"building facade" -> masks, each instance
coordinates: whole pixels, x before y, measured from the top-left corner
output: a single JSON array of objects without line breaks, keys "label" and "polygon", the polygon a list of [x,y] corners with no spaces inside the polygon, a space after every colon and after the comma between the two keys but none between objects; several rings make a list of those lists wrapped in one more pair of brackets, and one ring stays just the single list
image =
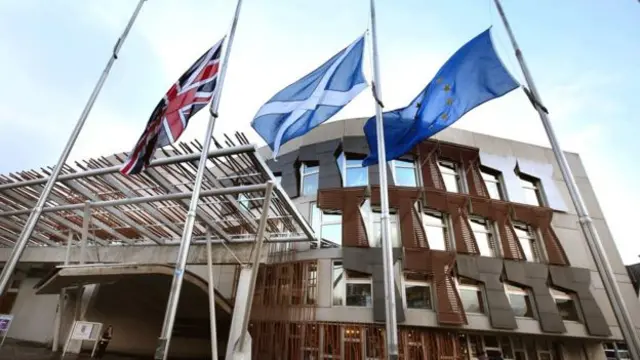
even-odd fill
[{"label": "building facade", "polygon": [[[450,128],[433,139],[425,141],[408,154],[387,166],[396,285],[396,311],[399,327],[400,359],[476,359],[480,352],[506,359],[580,359],[629,358],[628,352],[583,236],[563,179],[550,149]],[[261,270],[253,311],[254,354],[262,358],[313,359],[382,359],[385,351],[384,328],[385,313],[379,206],[378,167],[361,168],[360,163],[369,151],[361,130],[364,118],[326,124],[287,144],[278,159],[268,163],[284,189],[310,221],[318,237],[318,244],[275,251],[269,264]],[[578,154],[567,153],[568,160],[600,235],[634,320],[640,325],[640,312],[634,292]]]},{"label": "building facade", "polygon": [[[578,219],[558,167],[550,149],[455,129],[448,129],[387,166],[389,188],[400,359],[475,360],[484,351],[490,357],[521,360],[625,359],[629,356],[597,270],[578,225]],[[379,166],[364,168],[359,164],[369,151],[362,130],[364,118],[323,124],[305,136],[285,144],[277,161],[266,161],[281,186],[314,230],[317,241],[270,245],[267,260],[260,268],[253,305],[250,325],[254,359],[385,359],[384,288],[380,230]],[[0,301],[3,311],[16,314],[12,337],[41,342],[50,341],[58,296],[34,294],[33,287],[45,271],[32,262],[15,278],[19,280]],[[640,305],[578,154],[567,153],[567,158],[597,228],[634,322],[640,325]],[[130,317],[140,316],[147,324],[154,315],[154,327],[136,328],[134,320],[116,322],[115,351],[152,355],[163,313],[161,305],[153,316],[149,300],[128,312]],[[235,265],[217,266],[217,291],[232,304],[238,276]],[[97,309],[87,316],[114,321],[113,301],[98,298],[135,289],[98,292]],[[197,342],[182,340],[189,356],[208,352],[207,334]],[[249,211],[257,214],[250,195],[238,195],[237,200]],[[33,325],[31,315],[36,307],[44,324]],[[207,279],[201,262],[189,269]],[[265,159],[270,157],[269,149],[260,149]],[[207,312],[205,308],[198,315],[205,321]],[[121,334],[134,334],[141,342]]]}]

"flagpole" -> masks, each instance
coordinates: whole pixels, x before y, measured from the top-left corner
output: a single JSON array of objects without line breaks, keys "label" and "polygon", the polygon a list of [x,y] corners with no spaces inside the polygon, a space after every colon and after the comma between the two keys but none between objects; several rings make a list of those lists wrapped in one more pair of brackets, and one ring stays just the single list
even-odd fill
[{"label": "flagpole", "polygon": [[225,51],[221,60],[221,64],[216,93],[213,98],[210,108],[210,114],[201,152],[190,203],[186,218],[171,287],[161,334],[155,356],[157,360],[166,360],[167,358],[179,300],[187,258],[191,241],[202,184],[206,164],[216,119],[227,69],[230,52],[233,42],[241,8],[242,0],[238,0],[236,6],[234,17],[232,22],[227,41]]},{"label": "flagpole", "polygon": [[388,192],[387,171],[387,165],[384,140],[383,118],[381,100],[381,90],[378,55],[376,27],[375,4],[375,0],[370,0],[371,30],[372,46],[373,54],[372,58],[373,68],[373,84],[372,88],[376,107],[376,123],[380,188],[381,214],[382,248],[384,272],[385,305],[386,323],[386,338],[388,359],[394,360],[399,358],[398,347],[397,322],[396,312],[394,267],[390,231],[390,222]]},{"label": "flagpole", "polygon": [[612,268],[607,258],[600,238],[580,193],[577,184],[564,154],[561,149],[545,109],[541,105],[541,99],[517,42],[499,0],[494,0],[495,4],[508,34],[516,56],[534,101],[533,101],[549,139],[552,149],[567,187],[578,216],[580,225],[588,246],[593,257],[598,271],[602,278],[604,287],[623,335],[633,359],[640,360],[640,341],[637,336],[632,320],[623,299]]},{"label": "flagpole", "polygon": [[138,4],[133,13],[126,27],[114,46],[112,53],[80,116],[72,132],[58,161],[45,185],[41,194],[29,217],[15,246],[0,275],[0,295],[4,292],[19,260],[22,255],[40,217],[43,209],[65,162],[66,162],[71,151],[101,90],[114,63],[118,58],[118,54],[143,5],[146,0],[139,0]]}]

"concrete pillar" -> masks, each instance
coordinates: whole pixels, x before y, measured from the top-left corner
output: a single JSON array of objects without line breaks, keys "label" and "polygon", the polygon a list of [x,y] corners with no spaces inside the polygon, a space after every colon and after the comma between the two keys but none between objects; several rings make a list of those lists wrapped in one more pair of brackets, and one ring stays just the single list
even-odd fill
[{"label": "concrete pillar", "polygon": [[[87,285],[83,287],[83,291],[79,291],[80,296],[76,299],[74,320],[79,321],[85,321],[87,312],[93,305],[97,296],[99,285],[97,284],[93,284],[91,285]],[[81,351],[82,345],[82,341],[71,341],[68,346],[67,353],[73,353],[77,354]],[[61,340],[65,341],[69,335],[67,332],[66,337]],[[68,330],[71,331],[71,326]]]},{"label": "concrete pillar", "polygon": [[250,282],[252,269],[249,267],[243,267],[240,273],[235,300],[235,302],[229,334],[228,343],[226,349],[226,360],[251,360],[251,345],[252,341],[251,336],[247,336],[245,341],[244,352],[240,353],[236,352],[236,343],[239,339],[246,308],[246,300],[249,293]]}]

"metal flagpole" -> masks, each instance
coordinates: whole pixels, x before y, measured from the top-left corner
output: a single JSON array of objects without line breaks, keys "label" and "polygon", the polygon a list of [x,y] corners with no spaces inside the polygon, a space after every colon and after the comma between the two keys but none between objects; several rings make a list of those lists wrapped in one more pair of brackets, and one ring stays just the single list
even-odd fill
[{"label": "metal flagpole", "polygon": [[233,42],[241,8],[242,0],[238,0],[236,6],[234,17],[231,26],[228,37],[225,51],[221,60],[221,64],[216,93],[213,98],[210,108],[210,114],[201,152],[190,203],[186,218],[172,282],[163,325],[161,334],[155,355],[155,359],[160,360],[166,360],[168,356],[168,352],[176,315],[186,263],[194,226],[197,208],[210,146],[218,110],[227,69],[230,52]]},{"label": "metal flagpole", "polygon": [[373,84],[372,88],[376,107],[376,123],[380,188],[381,210],[382,252],[383,256],[386,324],[386,336],[388,359],[398,359],[399,355],[398,350],[398,343],[396,310],[394,269],[390,231],[390,222],[388,192],[387,172],[386,169],[387,165],[384,140],[383,120],[381,98],[381,89],[379,69],[376,27],[375,4],[375,0],[370,0],[371,29],[371,33],[373,53],[372,59],[373,67]]},{"label": "metal flagpole", "polygon": [[85,106],[75,127],[58,161],[46,183],[40,196],[24,227],[20,237],[15,246],[0,275],[0,294],[3,293],[28,242],[33,232],[48,198],[59,175],[63,165],[66,161],[93,106],[101,90],[123,44],[131,28],[141,9],[143,4],[147,0],[140,0],[122,34],[118,39],[114,47],[111,55],[88,101]]},{"label": "metal flagpole", "polygon": [[534,104],[547,134],[554,154],[559,166],[564,180],[567,185],[571,199],[576,209],[582,231],[601,277],[608,297],[623,335],[633,359],[640,360],[640,343],[629,313],[623,299],[612,268],[605,254],[603,246],[593,222],[589,215],[565,156],[561,149],[552,127],[548,116],[541,104],[541,100],[525,61],[499,0],[494,0],[496,6],[508,34],[516,56],[532,96]]}]

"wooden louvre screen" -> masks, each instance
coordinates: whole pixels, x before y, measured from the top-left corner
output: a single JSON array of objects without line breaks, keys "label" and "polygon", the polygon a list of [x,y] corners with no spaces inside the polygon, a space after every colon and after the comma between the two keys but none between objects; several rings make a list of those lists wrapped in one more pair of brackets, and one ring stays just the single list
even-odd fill
[{"label": "wooden louvre screen", "polygon": [[549,264],[556,265],[568,266],[569,262],[565,252],[561,245],[557,236],[551,225],[553,210],[549,208],[534,207],[517,204],[512,204],[514,219],[530,225],[539,230],[544,246],[546,250]]},{"label": "wooden louvre screen", "polygon": [[369,247],[365,225],[360,210],[360,208],[365,200],[366,188],[360,187],[358,188],[343,188],[320,190],[318,193],[317,207],[322,210],[334,210],[341,211],[342,217],[342,245],[354,247]]}]

